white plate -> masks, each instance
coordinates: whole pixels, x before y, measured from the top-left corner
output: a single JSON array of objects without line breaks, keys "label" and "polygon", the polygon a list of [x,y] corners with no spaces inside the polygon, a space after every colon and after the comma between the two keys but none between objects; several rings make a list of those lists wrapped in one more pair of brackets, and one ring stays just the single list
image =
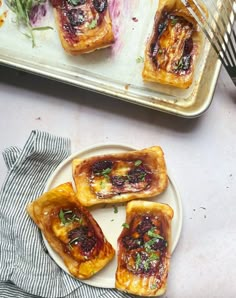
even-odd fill
[{"label": "white plate", "polygon": [[[108,144],[106,145],[97,145],[76,153],[72,155],[59,166],[50,178],[46,186],[45,191],[47,191],[65,182],[73,182],[71,162],[75,158],[87,158],[92,156],[113,153],[126,152],[132,150],[136,150],[138,149],[126,145]],[[106,205],[105,207],[97,206],[90,208],[89,209],[96,220],[102,229],[106,237],[116,250],[117,248],[117,239],[120,234],[122,229],[122,225],[125,221],[125,204],[116,204],[119,212],[115,213],[114,205]],[[165,192],[160,195],[153,198],[151,200],[169,204],[174,209],[174,217],[172,223],[172,254],[176,246],[180,235],[182,224],[182,209],[181,200],[175,185],[169,174],[169,184]],[[115,282],[115,274],[117,261],[115,257],[104,269],[88,280],[83,280],[84,283],[97,287],[110,288],[114,288]],[[45,238],[43,238],[49,253],[54,260],[65,272],[70,273],[61,258],[49,245]]]}]

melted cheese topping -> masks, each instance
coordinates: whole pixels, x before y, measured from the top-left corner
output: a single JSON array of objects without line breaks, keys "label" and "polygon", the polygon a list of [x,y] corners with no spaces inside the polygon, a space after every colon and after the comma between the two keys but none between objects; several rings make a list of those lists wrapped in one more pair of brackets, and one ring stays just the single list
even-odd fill
[{"label": "melted cheese topping", "polygon": [[168,244],[164,237],[162,223],[160,219],[156,216],[154,217],[149,215],[139,216],[137,215],[131,222],[129,227],[124,235],[120,241],[120,245],[122,246],[122,255],[121,262],[123,267],[135,274],[154,275],[156,276],[157,280],[161,280],[161,275],[164,270],[164,264],[163,260],[166,256],[167,246]]},{"label": "melted cheese topping", "polygon": [[157,67],[171,73],[175,73],[184,74],[190,69],[191,63],[191,56],[192,48],[187,49],[186,43],[190,43],[193,31],[193,25],[186,20],[182,17],[173,15],[168,15],[158,23],[156,30],[158,31],[156,36],[155,45],[153,48],[152,54],[153,60]]},{"label": "melted cheese topping", "polygon": [[149,186],[150,182],[150,173],[146,167],[142,165],[142,160],[138,166],[137,161],[117,160],[113,162],[113,167],[104,169],[99,173],[92,173],[90,179],[90,185],[92,190],[100,197],[108,197],[117,194],[132,192],[137,192],[142,190]]},{"label": "melted cheese topping", "polygon": [[62,25],[62,28],[67,37],[68,41],[71,38],[76,38],[76,36],[80,36],[86,34],[89,36],[96,34],[94,29],[99,26],[102,22],[104,17],[104,13],[107,8],[104,8],[103,12],[99,13],[95,8],[92,0],[88,0],[83,4],[78,3],[78,4],[73,5],[73,2],[76,3],[76,1],[64,0],[51,0],[54,6],[57,10],[59,16],[60,14],[60,21]]}]

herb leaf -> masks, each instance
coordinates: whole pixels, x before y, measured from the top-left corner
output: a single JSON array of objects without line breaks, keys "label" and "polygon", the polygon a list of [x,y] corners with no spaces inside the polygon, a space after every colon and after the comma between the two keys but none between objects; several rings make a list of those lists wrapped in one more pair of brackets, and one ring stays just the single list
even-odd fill
[{"label": "herb leaf", "polygon": [[130,224],[124,223],[123,222],[122,227],[129,229],[130,226],[128,225]]},{"label": "herb leaf", "polygon": [[[69,210],[63,211],[61,208],[60,211],[58,215],[60,220],[63,225],[66,225],[67,223],[71,223],[75,221],[78,221],[81,225],[83,221],[83,220],[82,216],[80,219],[76,214],[74,214],[72,210]],[[67,217],[64,215],[69,214],[70,214],[70,217],[67,216]]]},{"label": "herb leaf", "polygon": [[141,56],[140,56],[136,58],[136,62],[139,63],[143,63],[144,62],[144,58]]},{"label": "herb leaf", "polygon": [[101,172],[101,173],[103,176],[107,176],[111,171],[111,168],[106,168],[106,169]]},{"label": "herb leaf", "polygon": [[74,5],[72,6],[77,6],[79,4],[80,0],[68,0],[69,4]]},{"label": "herb leaf", "polygon": [[150,258],[148,258],[150,262],[154,261],[155,260],[159,260],[160,259],[158,255],[153,253],[148,257]]},{"label": "herb leaf", "polygon": [[66,223],[65,215],[62,209],[61,209],[59,213],[59,217],[63,225],[67,224]]},{"label": "herb leaf", "polygon": [[142,261],[140,253],[137,253],[136,255],[135,266],[136,270],[138,270]]},{"label": "herb leaf", "polygon": [[41,27],[35,27],[31,29],[34,31],[40,31],[49,30],[53,30],[53,27],[49,26],[43,26]]},{"label": "herb leaf", "polygon": [[106,182],[102,180],[100,183],[101,190],[102,188],[103,190],[106,186]]},{"label": "herb leaf", "polygon": [[118,213],[118,207],[115,205],[113,205],[114,211],[114,213]]},{"label": "herb leaf", "polygon": [[148,236],[152,238],[156,238],[164,240],[164,237],[160,236],[162,235],[157,234],[154,232],[153,232],[152,228],[151,230],[149,230],[147,234],[148,234]]},{"label": "herb leaf", "polygon": [[171,19],[171,23],[173,26],[177,24],[178,20],[179,20],[178,17],[174,17]]},{"label": "herb leaf", "polygon": [[90,29],[94,29],[97,25],[97,20],[95,19],[93,19],[89,25],[88,23],[88,28]]},{"label": "herb leaf", "polygon": [[32,9],[46,2],[46,0],[6,0],[6,4],[9,8],[16,16],[16,22],[18,27],[22,27],[25,28],[25,32],[23,32],[23,36],[24,35],[32,40],[32,47],[36,46],[35,45],[35,42],[34,31],[38,30],[38,31],[42,30],[46,30],[53,29],[53,28],[49,26],[41,27],[32,27],[30,20],[30,17]]},{"label": "herb leaf", "polygon": [[134,164],[136,166],[140,166],[138,165],[142,164],[142,160],[136,160]]}]

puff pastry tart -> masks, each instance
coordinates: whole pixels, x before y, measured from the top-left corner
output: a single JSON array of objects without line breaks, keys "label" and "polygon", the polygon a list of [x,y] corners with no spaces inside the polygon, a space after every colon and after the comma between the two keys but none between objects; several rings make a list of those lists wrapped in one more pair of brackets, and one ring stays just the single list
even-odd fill
[{"label": "puff pastry tart", "polygon": [[114,256],[115,252],[112,246],[106,239],[100,227],[87,209],[80,205],[75,196],[71,183],[65,183],[47,192],[27,206],[27,211],[36,224],[41,230],[50,245],[60,256],[63,260],[69,271],[73,276],[79,279],[88,279],[103,268]]},{"label": "puff pastry tart", "polygon": [[143,296],[159,296],[165,293],[167,283],[167,279],[169,267],[169,263],[171,254],[171,221],[173,217],[173,211],[171,207],[165,204],[146,201],[132,201],[127,204],[126,213],[126,222],[122,231],[118,239],[118,257],[116,275],[116,281],[115,285],[117,289],[133,294]]},{"label": "puff pastry tart", "polygon": [[154,146],[142,150],[96,156],[84,160],[78,159],[73,160],[73,176],[77,191],[77,197],[81,204],[86,206],[90,206],[101,203],[116,203],[128,201],[133,199],[150,197],[159,194],[164,191],[168,184],[168,180],[163,150],[158,146]]},{"label": "puff pastry tart", "polygon": [[[186,7],[182,4],[181,0],[160,0],[158,8],[155,17],[153,30],[146,47],[145,53],[144,68],[142,74],[144,80],[147,81],[158,82],[158,83],[171,85],[180,88],[188,88],[192,83],[193,79],[193,75],[196,58],[199,54],[201,46],[201,33],[194,18],[190,14]],[[188,0],[190,5],[192,0]]]},{"label": "puff pastry tart", "polygon": [[54,13],[58,29],[60,39],[65,51],[73,55],[91,52],[97,49],[110,46],[114,41],[114,36],[112,30],[112,23],[108,8],[108,0],[50,0],[54,8]]}]

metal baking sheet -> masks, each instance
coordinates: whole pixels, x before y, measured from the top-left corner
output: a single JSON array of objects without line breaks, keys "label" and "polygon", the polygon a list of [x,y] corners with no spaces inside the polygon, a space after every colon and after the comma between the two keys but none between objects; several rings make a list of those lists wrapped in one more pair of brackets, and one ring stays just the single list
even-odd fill
[{"label": "metal baking sheet", "polygon": [[7,15],[0,29],[0,63],[9,66],[53,79],[104,94],[139,105],[187,118],[198,117],[207,110],[211,103],[220,68],[220,64],[215,54],[206,40],[203,44],[203,50],[197,62],[194,77],[194,81],[190,88],[184,90],[160,84],[143,82],[142,75],[143,63],[137,63],[137,57],[144,57],[144,53],[146,42],[152,30],[154,17],[158,4],[158,0],[138,0],[134,1],[120,0],[110,0],[110,9],[116,41],[112,47],[79,56],[69,56],[63,49],[60,42],[55,24],[51,6],[47,5],[47,14],[41,21],[40,26],[51,26],[55,30],[35,31],[36,47],[32,48],[31,42],[16,25],[14,15],[2,1],[0,9],[0,16],[7,10]]}]

